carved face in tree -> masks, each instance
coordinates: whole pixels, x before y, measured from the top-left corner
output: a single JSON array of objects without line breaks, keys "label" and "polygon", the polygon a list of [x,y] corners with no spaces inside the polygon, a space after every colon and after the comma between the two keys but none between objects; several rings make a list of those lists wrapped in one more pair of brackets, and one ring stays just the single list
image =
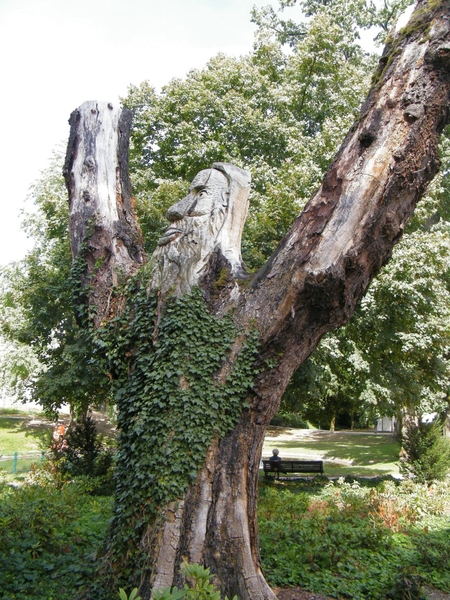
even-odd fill
[{"label": "carved face in tree", "polygon": [[187,196],[169,208],[166,215],[171,224],[159,241],[157,245],[162,246],[179,240],[182,236],[203,237],[204,232],[209,229],[215,235],[223,224],[229,197],[229,185],[226,176],[221,172],[215,169],[208,169],[198,173],[192,182]]},{"label": "carved face in tree", "polygon": [[188,292],[199,280],[204,273],[209,259],[212,253],[219,249],[228,262],[232,274],[238,276],[243,272],[243,268],[240,249],[242,232],[248,208],[248,198],[250,186],[250,176],[248,172],[227,163],[214,163],[213,168],[199,172],[192,182],[187,196],[169,208],[167,215],[170,225],[159,241],[152,258],[154,266],[150,286],[150,290],[158,290],[164,293],[171,292],[177,295]]}]

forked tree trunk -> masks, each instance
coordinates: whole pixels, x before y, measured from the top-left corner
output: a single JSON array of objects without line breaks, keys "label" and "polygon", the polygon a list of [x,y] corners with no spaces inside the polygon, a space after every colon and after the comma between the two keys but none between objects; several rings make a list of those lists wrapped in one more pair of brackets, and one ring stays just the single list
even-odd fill
[{"label": "forked tree trunk", "polygon": [[[372,279],[388,259],[416,205],[439,166],[437,149],[440,134],[447,121],[450,96],[450,63],[449,2],[426,2],[421,0],[406,28],[393,37],[381,58],[372,89],[361,111],[361,118],[352,128],[325,176],[321,187],[305,208],[268,262],[247,286],[237,287],[231,277],[219,290],[212,290],[213,277],[204,276],[201,286],[213,314],[221,316],[233,305],[235,324],[247,331],[257,325],[260,336],[260,351],[252,396],[238,423],[230,433],[210,446],[204,466],[184,498],[177,503],[165,507],[163,525],[147,533],[144,543],[149,557],[149,568],[142,576],[140,592],[145,600],[151,596],[152,590],[179,583],[179,566],[183,558],[210,567],[223,594],[236,595],[242,600],[273,600],[275,596],[265,581],[260,564],[256,518],[258,472],[265,429],[277,410],[282,395],[293,373],[312,353],[323,335],[347,322]],[[106,239],[116,218],[115,214],[103,220]],[[83,234],[74,231],[72,236],[75,255]],[[83,216],[78,216],[72,223],[83,221]],[[118,265],[124,254],[119,252]],[[70,190],[76,196],[83,192]]]}]

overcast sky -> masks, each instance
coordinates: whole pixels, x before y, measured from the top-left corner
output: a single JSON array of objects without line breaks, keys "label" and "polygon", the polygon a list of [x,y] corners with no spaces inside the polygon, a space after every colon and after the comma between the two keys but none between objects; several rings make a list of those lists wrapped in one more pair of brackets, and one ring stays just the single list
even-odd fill
[{"label": "overcast sky", "polygon": [[29,187],[47,165],[53,149],[68,138],[68,119],[71,112],[86,100],[115,101],[126,94],[129,83],[137,85],[146,80],[158,88],[174,77],[183,77],[190,69],[202,67],[211,57],[220,52],[237,56],[251,51],[255,26],[249,21],[252,6],[277,5],[277,0],[74,0],[0,0],[0,102],[1,128],[0,171],[2,200],[0,223],[0,265],[23,257],[27,247],[25,235],[20,232],[20,210],[26,207],[25,200]]},{"label": "overcast sky", "polygon": [[[190,69],[200,68],[218,52],[236,56],[248,53],[252,47],[255,25],[250,22],[250,13],[253,6],[278,5],[276,0],[0,0],[0,99],[1,131],[0,154],[1,207],[0,218],[0,265],[22,258],[29,244],[20,228],[20,213],[24,208],[31,211],[31,203],[25,201],[30,186],[47,166],[53,150],[67,141],[69,131],[68,120],[71,112],[87,100],[118,102],[118,97],[126,95],[129,84],[138,85],[146,79],[157,89],[175,77],[184,77]],[[289,17],[298,19],[300,10],[296,7],[287,11]]]}]

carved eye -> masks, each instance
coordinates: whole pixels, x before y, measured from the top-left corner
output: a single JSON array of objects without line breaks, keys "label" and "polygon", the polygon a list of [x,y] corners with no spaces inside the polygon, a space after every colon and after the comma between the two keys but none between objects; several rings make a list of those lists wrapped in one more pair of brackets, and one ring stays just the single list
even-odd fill
[{"label": "carved eye", "polygon": [[198,194],[198,198],[202,198],[208,195],[208,193],[206,189],[201,190]]}]

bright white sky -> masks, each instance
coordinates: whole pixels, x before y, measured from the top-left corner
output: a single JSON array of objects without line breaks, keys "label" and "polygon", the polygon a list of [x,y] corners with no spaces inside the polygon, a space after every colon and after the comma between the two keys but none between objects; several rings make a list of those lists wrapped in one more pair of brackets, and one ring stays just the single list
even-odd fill
[{"label": "bright white sky", "polygon": [[47,165],[53,149],[68,138],[69,128],[67,122],[71,112],[86,100],[118,101],[118,96],[125,96],[129,84],[140,84],[145,79],[158,88],[174,77],[183,77],[191,68],[200,68],[215,54],[241,55],[251,51],[255,27],[250,21],[251,6],[277,5],[277,0],[74,0],[0,0],[0,79],[2,86],[0,101],[1,128],[0,171],[2,200],[0,226],[0,265],[22,258],[27,248],[27,241],[20,229],[20,210],[32,206],[25,201],[29,187]]},{"label": "bright white sky", "polygon": [[[1,209],[0,228],[0,265],[22,258],[30,243],[20,229],[20,211],[33,209],[31,203],[25,201],[30,186],[47,166],[53,150],[68,139],[68,119],[71,112],[87,100],[118,102],[118,97],[126,95],[128,86],[147,80],[157,89],[175,77],[184,77],[190,69],[200,68],[218,52],[236,56],[248,53],[252,47],[255,25],[250,22],[250,13],[253,6],[278,5],[276,0],[0,0],[0,79],[2,86],[0,96],[1,137],[0,152]],[[299,18],[297,7],[288,11],[288,17]]]}]

